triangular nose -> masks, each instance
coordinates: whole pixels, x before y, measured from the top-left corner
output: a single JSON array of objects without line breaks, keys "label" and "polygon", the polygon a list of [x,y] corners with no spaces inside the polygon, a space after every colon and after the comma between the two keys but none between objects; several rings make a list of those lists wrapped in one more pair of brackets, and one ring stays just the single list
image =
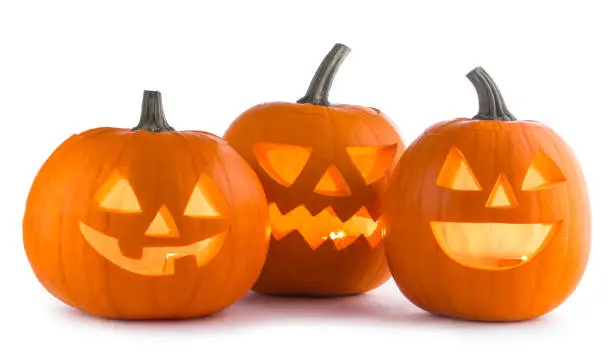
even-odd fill
[{"label": "triangular nose", "polygon": [[517,206],[518,202],[510,184],[507,178],[504,174],[500,174],[497,180],[487,201],[486,206],[490,208],[512,208]]},{"label": "triangular nose", "polygon": [[320,180],[315,188],[315,192],[321,194],[333,196],[343,196],[350,195],[351,193],[350,189],[339,169],[334,165],[330,165]]},{"label": "triangular nose", "polygon": [[165,205],[157,212],[157,213],[147,229],[145,235],[150,237],[167,238],[172,238],[179,237],[176,227],[171,214]]}]

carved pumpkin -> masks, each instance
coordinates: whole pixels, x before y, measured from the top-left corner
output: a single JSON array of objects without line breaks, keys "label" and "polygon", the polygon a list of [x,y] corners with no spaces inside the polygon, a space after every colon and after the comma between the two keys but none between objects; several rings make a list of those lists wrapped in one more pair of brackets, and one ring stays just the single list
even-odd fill
[{"label": "carved pumpkin", "polygon": [[221,139],[206,132],[192,131],[177,132],[165,121],[159,92],[145,92],[141,120],[135,129],[97,128],[69,137],[48,159],[35,178],[28,199],[23,224],[24,239],[27,256],[37,277],[48,291],[67,304],[91,314],[105,317],[138,319],[190,317],[214,313],[228,306],[246,293],[254,283],[264,263],[269,243],[268,218],[265,195],[253,171],[236,152]]},{"label": "carved pumpkin", "polygon": [[350,105],[329,105],[328,94],[335,73],[349,51],[348,47],[338,43],[324,59],[313,79],[307,94],[296,103],[276,102],[258,105],[244,112],[229,128],[224,137],[256,171],[267,195],[271,220],[272,236],[267,262],[253,290],[273,294],[326,296],[361,293],[377,287],[390,277],[384,257],[382,242],[384,230],[378,221],[381,210],[381,200],[387,185],[387,179],[404,147],[398,133],[385,116],[376,109]]},{"label": "carved pumpkin", "polygon": [[391,183],[383,217],[387,227],[386,254],[393,277],[406,297],[419,307],[436,314],[473,320],[494,321],[512,321],[533,318],[549,312],[563,302],[577,286],[587,263],[590,246],[590,212],[585,182],[579,165],[567,144],[549,127],[534,121],[519,121],[508,111],[496,85],[483,69],[477,68],[467,75],[476,87],[480,103],[480,112],[472,119],[462,118],[435,124],[407,148],[398,165]]}]

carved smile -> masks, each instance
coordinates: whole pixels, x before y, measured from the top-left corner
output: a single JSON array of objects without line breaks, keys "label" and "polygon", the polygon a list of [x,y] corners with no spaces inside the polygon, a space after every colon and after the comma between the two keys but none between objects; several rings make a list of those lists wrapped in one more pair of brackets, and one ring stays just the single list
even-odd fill
[{"label": "carved smile", "polygon": [[158,247],[144,247],[141,258],[137,259],[128,258],[122,254],[117,239],[107,235],[92,228],[81,222],[78,223],[83,236],[90,245],[103,257],[125,270],[138,274],[148,276],[154,276],[173,275],[175,271],[175,263],[178,259],[194,256],[197,268],[204,266],[214,258],[220,250],[224,242],[227,232],[223,232],[212,237],[184,246]]},{"label": "carved smile", "polygon": [[364,236],[372,248],[375,248],[380,242],[384,234],[384,230],[378,230],[378,221],[373,220],[365,208],[362,208],[348,220],[343,222],[338,218],[331,207],[325,209],[316,215],[313,216],[304,206],[299,206],[283,216],[276,204],[270,204],[269,208],[272,227],[272,234],[278,241],[290,233],[297,230],[312,249],[314,250],[321,246],[325,241],[332,240],[337,250],[341,250],[347,247],[357,240],[360,236]]},{"label": "carved smile", "polygon": [[525,264],[539,253],[550,241],[558,231],[561,221],[555,223],[525,224],[491,223],[472,223],[431,221],[431,228],[440,247],[453,260],[465,266],[474,268],[491,270],[512,268]]}]

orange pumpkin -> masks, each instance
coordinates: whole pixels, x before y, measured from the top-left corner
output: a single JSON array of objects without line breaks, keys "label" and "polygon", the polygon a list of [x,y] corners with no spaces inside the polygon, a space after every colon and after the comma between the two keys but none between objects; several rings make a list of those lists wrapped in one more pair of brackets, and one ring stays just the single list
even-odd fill
[{"label": "orange pumpkin", "polygon": [[467,75],[476,88],[480,103],[480,112],[473,119],[461,118],[436,124],[425,131],[404,153],[393,176],[383,217],[387,226],[386,253],[392,275],[405,296],[420,308],[436,314],[472,320],[493,321],[513,321],[533,318],[551,311],[565,300],[577,286],[585,269],[590,249],[590,211],[586,187],[580,167],[567,144],[549,127],[534,121],[519,121],[508,111],[496,85],[482,68],[477,68]]},{"label": "orange pumpkin", "polygon": [[382,244],[384,229],[378,221],[388,178],[404,147],[398,133],[386,117],[377,109],[352,105],[328,104],[328,94],[335,72],[350,50],[344,45],[337,43],[324,59],[314,77],[306,95],[296,103],[276,102],[258,105],[244,112],[228,129],[224,137],[253,167],[262,183],[268,199],[272,230],[272,237],[267,262],[253,290],[263,293],[289,295],[333,296],[361,293],[373,289],[386,281],[390,276],[385,262]]},{"label": "orange pumpkin", "polygon": [[145,92],[140,123],[135,129],[110,128],[106,127],[89,130],[69,138],[53,153],[40,170],[33,183],[28,199],[23,224],[24,245],[30,263],[37,277],[47,290],[68,305],[94,315],[113,318],[145,319],[158,318],[183,318],[210,314],[224,309],[245,294],[254,283],[264,263],[269,243],[268,218],[265,195],[253,171],[236,152],[221,139],[209,133],[196,131],[177,132],[165,121],[159,92]]}]

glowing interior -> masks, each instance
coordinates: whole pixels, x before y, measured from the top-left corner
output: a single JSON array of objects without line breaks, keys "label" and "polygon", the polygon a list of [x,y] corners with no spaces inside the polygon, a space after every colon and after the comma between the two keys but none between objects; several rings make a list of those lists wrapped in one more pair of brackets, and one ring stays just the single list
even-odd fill
[{"label": "glowing interior", "polygon": [[[175,261],[193,255],[197,267],[201,267],[210,261],[220,250],[225,238],[226,232],[186,246],[147,247],[143,248],[141,259],[130,258],[123,255],[117,239],[100,232],[79,221],[80,230],[87,242],[102,256],[116,265],[131,272],[149,276],[170,275],[174,273],[175,267]],[[229,215],[229,207],[216,183],[207,174],[202,174],[194,188],[185,208],[184,216],[203,218],[214,218],[225,217]],[[102,209],[120,213],[137,213],[141,211],[136,195],[128,180],[122,176],[120,172],[115,171],[96,193],[94,198]],[[145,232],[145,236],[159,238],[179,238],[180,236],[172,215],[167,207],[163,205],[154,217]]]},{"label": "glowing interior", "polygon": [[466,191],[478,191],[482,189],[475,175],[469,166],[461,151],[455,147],[452,146],[439,173],[436,184],[439,186],[455,190]]},{"label": "glowing interior", "polygon": [[196,265],[199,268],[209,263],[221,249],[226,235],[225,232],[198,242],[185,246],[163,247],[144,247],[142,257],[138,259],[128,258],[122,254],[117,239],[106,235],[88,226],[82,222],[79,222],[80,229],[83,236],[90,245],[103,257],[125,270],[138,274],[148,276],[153,276],[172,275],[175,271],[175,261],[188,256],[194,256]]},{"label": "glowing interior", "polygon": [[521,189],[525,191],[541,190],[555,185],[565,181],[565,178],[558,166],[553,160],[541,151],[538,151],[535,156],[525,176]]},{"label": "glowing interior", "polygon": [[496,208],[512,208],[518,206],[518,201],[507,178],[504,174],[500,174],[490,194],[485,207]]},{"label": "glowing interior", "polygon": [[388,146],[365,146],[347,147],[347,151],[352,161],[367,183],[370,184],[378,180],[384,176],[392,162],[395,156],[397,149],[396,144]]},{"label": "glowing interior", "polygon": [[166,206],[162,206],[146,230],[145,235],[150,237],[167,238],[176,238],[180,237],[175,223],[170,212],[169,211]]},{"label": "glowing interior", "polygon": [[556,232],[558,227],[553,224],[519,224],[497,223],[475,223],[445,222],[431,221],[431,227],[438,243],[448,257],[465,266],[490,270],[514,267],[525,263],[535,256],[539,251]]},{"label": "glowing interior", "polygon": [[308,147],[292,145],[272,143],[258,143],[253,146],[254,153],[259,164],[267,174],[271,177],[278,183],[286,187],[291,186],[302,171],[311,154],[312,148]]},{"label": "glowing interior", "polygon": [[141,210],[138,200],[128,180],[122,177],[118,172],[114,172],[98,191],[94,197],[102,208],[110,211],[128,213],[139,213]]},{"label": "glowing interior", "polygon": [[314,216],[303,206],[299,206],[287,214],[283,215],[274,203],[269,206],[272,229],[272,234],[278,241],[296,229],[313,250],[318,248],[322,243],[328,240],[333,241],[336,249],[340,250],[346,248],[356,240],[361,235],[365,236],[372,248],[376,247],[382,238],[382,232],[377,230],[378,222],[371,219],[370,215],[365,208],[362,208],[348,220],[345,222],[340,221],[330,206]]},{"label": "glowing interior", "polygon": [[326,195],[335,196],[345,196],[351,194],[349,187],[341,173],[338,168],[334,165],[330,165],[316,186],[314,191],[317,193]]},{"label": "glowing interior", "polygon": [[185,216],[200,217],[220,217],[221,215],[219,212],[208,200],[201,189],[201,185],[196,185],[190,197],[184,213]]}]

